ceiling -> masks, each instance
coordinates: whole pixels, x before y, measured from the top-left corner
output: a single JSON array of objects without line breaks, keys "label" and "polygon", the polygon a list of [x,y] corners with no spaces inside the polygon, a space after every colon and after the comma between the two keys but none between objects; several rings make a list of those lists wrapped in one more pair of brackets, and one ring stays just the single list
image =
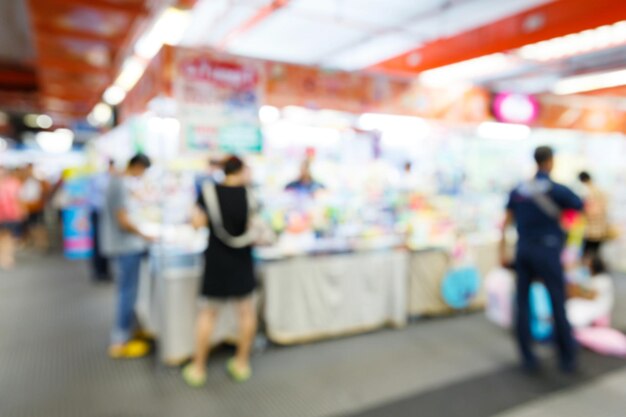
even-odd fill
[{"label": "ceiling", "polygon": [[[223,47],[229,51],[238,54],[288,62],[329,67],[346,70],[356,70],[368,67],[439,38],[452,36],[520,12],[527,9],[550,2],[550,0],[427,0],[416,1],[396,0],[295,0],[278,2],[267,0],[200,0],[190,28],[182,42],[186,45],[203,45]],[[278,4],[273,13],[264,13],[262,9]],[[264,19],[254,20],[260,13]]]},{"label": "ceiling", "polygon": [[56,125],[68,125],[73,119],[85,117],[101,98],[103,92],[113,81],[123,60],[132,50],[133,42],[158,11],[169,4],[167,0],[0,0],[0,14],[5,18],[0,26],[0,109],[13,113],[44,112],[52,116]]},{"label": "ceiling", "polygon": [[[188,29],[181,43],[188,46],[207,46],[246,56],[349,71],[365,70],[406,77],[439,78],[439,82],[450,83],[456,78],[480,84],[492,90],[540,93],[549,91],[559,79],[574,75],[626,67],[626,2],[619,0],[424,0],[417,1],[393,0],[198,0]],[[613,24],[623,20],[619,39],[572,53],[545,59],[535,57],[523,46]],[[478,57],[486,58],[457,68],[447,69],[448,65],[473,59]],[[621,94],[624,89],[611,89],[610,94]],[[590,37],[586,36],[580,42],[587,45]],[[578,48],[573,41],[565,48]],[[601,38],[607,33],[601,32],[594,37]]]},{"label": "ceiling", "polygon": [[[626,37],[620,42],[549,59],[538,59],[522,46],[626,20],[626,3],[622,0],[400,0],[16,0],[0,0],[0,13],[5,19],[0,28],[0,108],[14,112],[48,112],[60,125],[85,116],[101,98],[103,92],[116,78],[125,59],[133,53],[134,44],[168,5],[193,7],[181,45],[210,47],[241,55],[341,70],[363,70],[444,83],[458,78],[483,85],[492,90],[511,90],[535,93],[547,91],[561,78],[584,73],[626,67]],[[462,67],[451,67],[447,65],[483,57]],[[624,89],[610,89],[611,94],[624,95]]]}]

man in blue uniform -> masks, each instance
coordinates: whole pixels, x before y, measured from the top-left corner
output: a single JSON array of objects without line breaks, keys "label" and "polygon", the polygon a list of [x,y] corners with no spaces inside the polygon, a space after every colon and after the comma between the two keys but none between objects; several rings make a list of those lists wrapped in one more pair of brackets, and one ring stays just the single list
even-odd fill
[{"label": "man in blue uniform", "polygon": [[538,361],[532,350],[530,323],[529,289],[533,280],[539,280],[544,283],[550,295],[553,310],[554,336],[558,350],[561,369],[565,372],[573,372],[576,367],[576,347],[565,311],[565,300],[566,296],[564,270],[561,261],[561,254],[565,241],[565,234],[561,227],[560,219],[562,211],[567,209],[582,210],[584,202],[568,188],[551,180],[550,175],[554,165],[552,148],[543,146],[536,149],[534,156],[538,166],[538,171],[534,179],[522,184],[511,192],[507,206],[506,216],[501,245],[501,258],[505,264],[505,233],[508,226],[515,223],[518,231],[518,241],[515,264],[517,274],[516,315],[516,336],[524,368],[532,371],[538,367]]}]

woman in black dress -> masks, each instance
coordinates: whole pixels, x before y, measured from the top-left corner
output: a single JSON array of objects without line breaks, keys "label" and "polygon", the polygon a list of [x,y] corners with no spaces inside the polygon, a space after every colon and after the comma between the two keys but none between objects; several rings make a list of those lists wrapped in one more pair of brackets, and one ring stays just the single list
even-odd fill
[{"label": "woman in black dress", "polygon": [[252,295],[256,285],[254,273],[251,242],[232,242],[244,237],[248,227],[249,207],[249,199],[247,188],[249,173],[247,168],[239,158],[231,155],[224,164],[225,179],[222,185],[204,184],[198,199],[198,209],[193,223],[197,227],[209,225],[211,231],[208,248],[206,252],[206,261],[201,289],[201,306],[196,325],[196,349],[193,361],[183,370],[183,377],[190,386],[203,386],[206,381],[206,365],[212,336],[220,306],[229,301],[236,302],[239,321],[239,333],[236,356],[228,362],[227,371],[236,381],[243,382],[251,376],[249,358],[256,331],[256,314]]}]

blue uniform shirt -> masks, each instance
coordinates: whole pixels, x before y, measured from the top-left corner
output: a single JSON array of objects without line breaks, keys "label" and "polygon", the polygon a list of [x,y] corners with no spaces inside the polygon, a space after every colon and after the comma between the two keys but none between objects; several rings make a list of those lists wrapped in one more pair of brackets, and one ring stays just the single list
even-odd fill
[{"label": "blue uniform shirt", "polygon": [[[526,184],[521,184],[510,193],[507,209],[511,210],[514,216],[517,227],[519,239],[519,245],[530,244],[540,244],[551,247],[560,247],[564,244],[565,235],[559,221],[549,216],[535,203]],[[539,172],[536,177],[537,182],[546,190],[545,194],[563,210],[570,209],[579,211],[583,209],[583,202],[575,193],[565,186],[552,181],[547,173]]]},{"label": "blue uniform shirt", "polygon": [[288,191],[293,191],[298,193],[307,194],[312,194],[324,188],[322,184],[312,180],[312,181],[308,182],[304,182],[300,180],[296,180],[288,184],[285,188]]}]

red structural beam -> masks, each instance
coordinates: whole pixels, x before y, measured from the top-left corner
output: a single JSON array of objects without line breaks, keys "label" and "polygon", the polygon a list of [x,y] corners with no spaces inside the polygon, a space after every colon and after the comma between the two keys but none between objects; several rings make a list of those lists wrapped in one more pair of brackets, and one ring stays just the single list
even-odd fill
[{"label": "red structural beam", "polygon": [[432,42],[373,66],[372,70],[401,75],[414,75],[422,71],[486,55],[518,48],[522,46],[620,21],[626,19],[626,0],[558,0],[520,13],[464,33]]},{"label": "red structural beam", "polygon": [[112,36],[108,36],[92,32],[70,28],[66,28],[52,25],[48,22],[42,20],[36,22],[37,37],[43,39],[51,40],[55,38],[59,38],[74,39],[84,41],[90,41],[103,43],[118,47],[123,43],[127,34],[126,32],[119,35]]},{"label": "red structural beam", "polygon": [[149,11],[143,1],[131,2],[129,1],[113,2],[102,0],[30,0],[31,8],[35,9],[47,7],[62,6],[83,7],[98,10],[102,12],[115,12],[136,15],[148,14]]},{"label": "red structural beam", "polygon": [[25,69],[17,69],[8,67],[4,68],[0,66],[0,90],[23,90],[36,89],[38,85],[37,77],[34,71]]},{"label": "red structural beam", "polygon": [[290,0],[275,0],[268,5],[260,8],[254,15],[244,22],[227,33],[217,45],[218,49],[224,49],[236,38],[247,32],[276,12],[286,6]]}]

